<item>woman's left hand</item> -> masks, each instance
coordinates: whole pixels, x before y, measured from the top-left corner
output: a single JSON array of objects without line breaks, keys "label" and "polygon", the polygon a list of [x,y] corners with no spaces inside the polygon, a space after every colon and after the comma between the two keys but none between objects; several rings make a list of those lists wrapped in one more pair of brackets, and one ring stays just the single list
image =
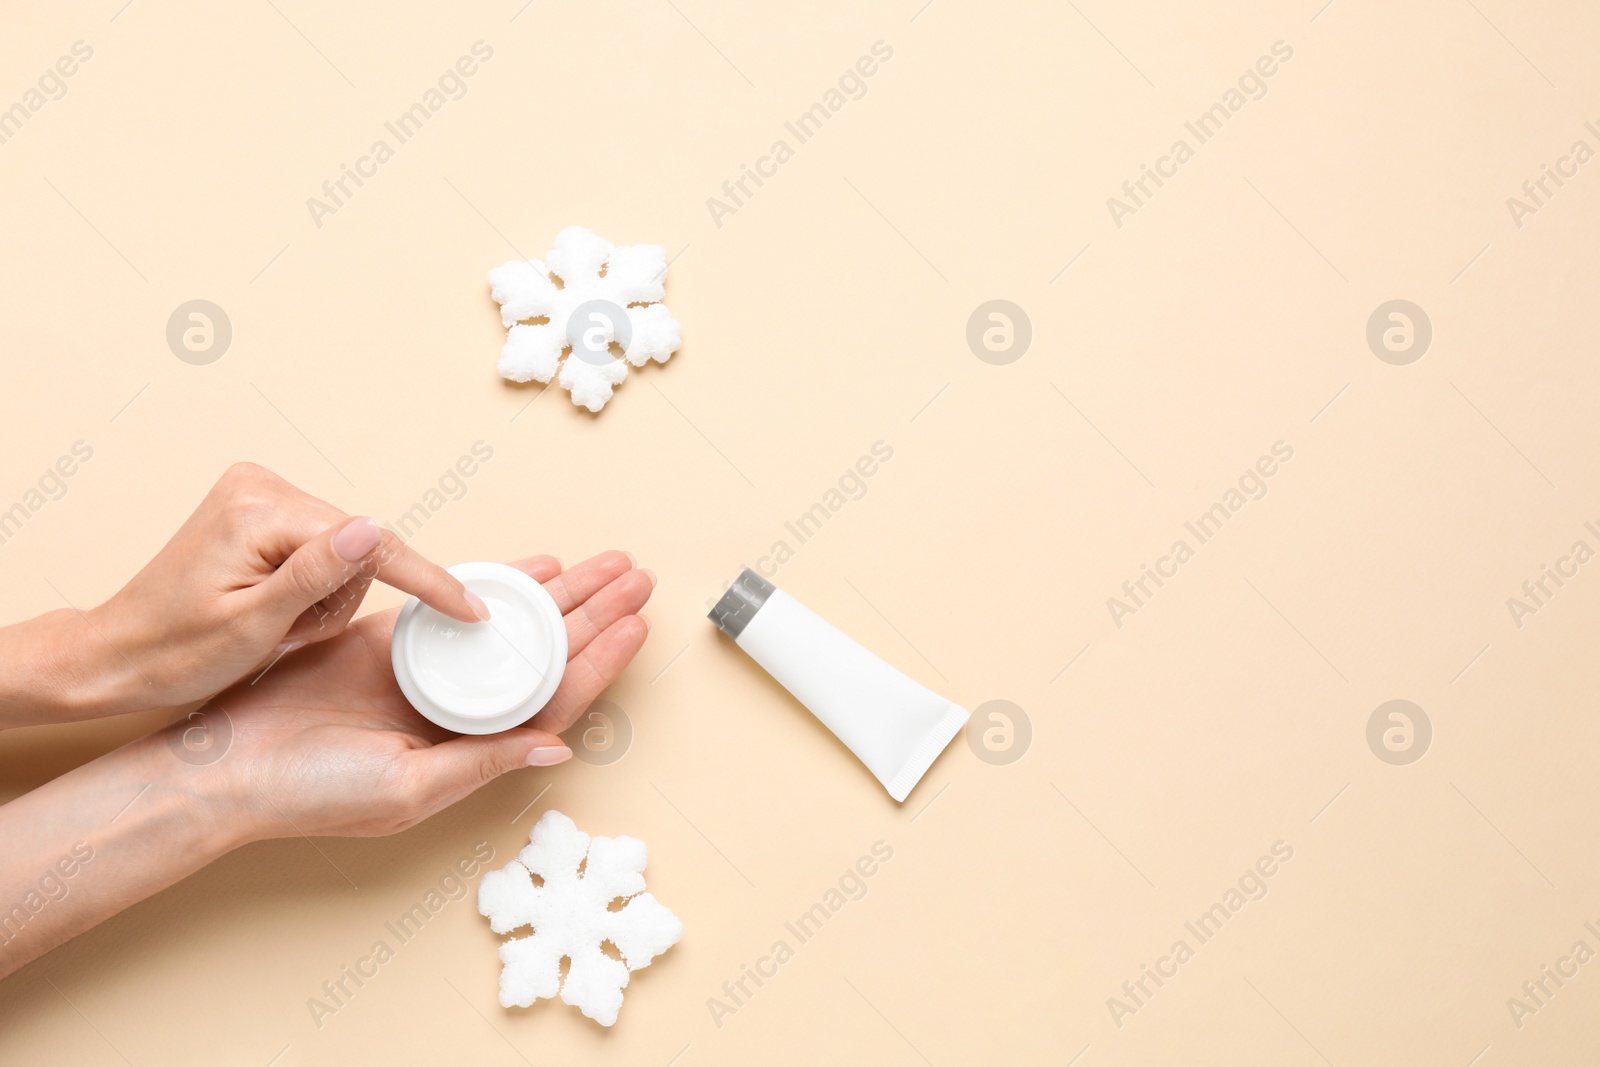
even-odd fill
[{"label": "woman's left hand", "polygon": [[[214,800],[240,841],[295,835],[374,836],[398,832],[458,801],[501,774],[525,766],[549,766],[572,755],[559,736],[635,657],[646,637],[649,625],[638,614],[656,584],[652,572],[636,570],[625,553],[607,552],[563,572],[555,559],[544,555],[512,564],[543,583],[565,615],[570,657],[561,684],[547,706],[526,726],[491,735],[459,737],[432,724],[411,707],[393,677],[389,645],[398,609],[359,619],[339,636],[286,656],[256,683],[242,682],[212,700],[188,720],[170,726],[165,740],[191,768],[175,768],[173,780]],[[186,760],[181,750],[187,730],[198,740],[225,747],[213,760],[203,750]]]}]

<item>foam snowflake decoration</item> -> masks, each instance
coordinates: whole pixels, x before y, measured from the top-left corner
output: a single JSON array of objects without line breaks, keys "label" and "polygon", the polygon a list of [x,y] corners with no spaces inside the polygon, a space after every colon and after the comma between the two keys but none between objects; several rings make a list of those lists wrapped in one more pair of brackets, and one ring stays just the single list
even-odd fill
[{"label": "foam snowflake decoration", "polygon": [[[546,260],[512,260],[490,271],[487,277],[508,333],[497,367],[501,375],[515,382],[548,381],[559,372],[558,383],[569,392],[574,403],[597,412],[609,401],[614,387],[627,378],[629,364],[640,368],[650,359],[663,364],[680,346],[680,328],[662,301],[667,267],[664,248],[653,245],[616,247],[587,229],[571,226],[558,234]],[[610,351],[614,342],[624,356],[620,360]]]},{"label": "foam snowflake decoration", "polygon": [[[533,934],[501,943],[499,953],[502,963],[499,997],[502,1007],[528,1007],[537,1000],[556,996],[604,1026],[614,1025],[632,971],[643,968],[682,937],[681,920],[645,890],[646,845],[633,837],[589,837],[564,814],[547,810],[532,830],[529,843],[507,867],[486,873],[479,886],[479,909],[497,934],[531,925]],[[559,970],[563,957],[570,962],[564,983]],[[602,950],[607,941],[615,948],[620,960]]]}]

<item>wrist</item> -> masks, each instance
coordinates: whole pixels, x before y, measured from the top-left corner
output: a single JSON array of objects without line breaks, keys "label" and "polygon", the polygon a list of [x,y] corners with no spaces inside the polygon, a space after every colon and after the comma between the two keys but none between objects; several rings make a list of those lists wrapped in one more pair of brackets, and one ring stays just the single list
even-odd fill
[{"label": "wrist", "polygon": [[13,726],[79,720],[138,708],[136,694],[143,683],[136,670],[106,637],[107,619],[94,617],[100,609],[85,613],[63,608],[0,630],[0,646],[6,653],[0,660],[0,725]]},{"label": "wrist", "polygon": [[[26,908],[13,907],[0,934],[0,977],[123,909],[171,885],[221,857],[244,840],[225,806],[209,803],[205,782],[192,776],[158,733],[119,748],[0,806],[0,839],[6,843],[0,859],[0,899],[10,904],[22,900]],[[72,879],[70,894],[61,890],[63,877]],[[48,908],[37,902],[41,888],[48,897]],[[41,871],[54,882],[41,881]]]},{"label": "wrist", "polygon": [[[126,746],[111,756],[121,758],[129,785],[128,796],[140,798],[130,803],[123,819],[135,816],[165,830],[162,838],[183,842],[201,866],[243,845],[263,838],[257,820],[240,796],[227,765],[227,738],[215,720],[202,726],[200,719],[180,720]],[[194,748],[185,745],[184,732],[211,728],[219,746],[198,757]],[[214,762],[196,762],[216,754]]]}]

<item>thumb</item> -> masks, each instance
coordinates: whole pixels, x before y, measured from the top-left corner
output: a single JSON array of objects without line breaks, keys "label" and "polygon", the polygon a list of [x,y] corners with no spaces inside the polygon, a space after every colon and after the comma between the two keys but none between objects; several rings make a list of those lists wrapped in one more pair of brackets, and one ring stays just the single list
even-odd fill
[{"label": "thumb", "polygon": [[[299,616],[353,580],[373,577],[376,564],[367,562],[380,542],[381,532],[371,517],[356,517],[330,527],[301,545],[276,570],[273,575],[257,587],[264,611],[285,633]],[[332,628],[336,633],[348,619],[342,619]]]},{"label": "thumb", "polygon": [[558,735],[530,728],[518,728],[491,735],[462,735],[425,749],[414,750],[406,757],[415,762],[415,771],[422,784],[422,792],[430,798],[432,810],[436,811],[457,802],[501,775],[525,767],[547,767],[569,760],[573,754]]}]

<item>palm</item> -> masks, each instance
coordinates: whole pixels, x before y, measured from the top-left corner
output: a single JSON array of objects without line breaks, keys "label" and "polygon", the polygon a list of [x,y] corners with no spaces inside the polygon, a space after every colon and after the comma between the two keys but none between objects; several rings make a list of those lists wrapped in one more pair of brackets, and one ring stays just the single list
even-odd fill
[{"label": "palm", "polygon": [[215,765],[270,837],[298,834],[378,835],[402,830],[466,795],[492,777],[484,758],[512,743],[527,749],[529,737],[559,745],[552,735],[564,730],[636,654],[648,629],[634,614],[650,595],[654,578],[632,568],[626,555],[606,554],[564,572],[548,556],[516,564],[549,588],[567,620],[570,665],[556,694],[528,727],[488,737],[460,737],[432,724],[411,707],[395,680],[390,663],[390,639],[398,609],[361,618],[340,635],[284,657],[255,681],[241,681],[212,702],[226,712],[231,739],[228,751]]}]

